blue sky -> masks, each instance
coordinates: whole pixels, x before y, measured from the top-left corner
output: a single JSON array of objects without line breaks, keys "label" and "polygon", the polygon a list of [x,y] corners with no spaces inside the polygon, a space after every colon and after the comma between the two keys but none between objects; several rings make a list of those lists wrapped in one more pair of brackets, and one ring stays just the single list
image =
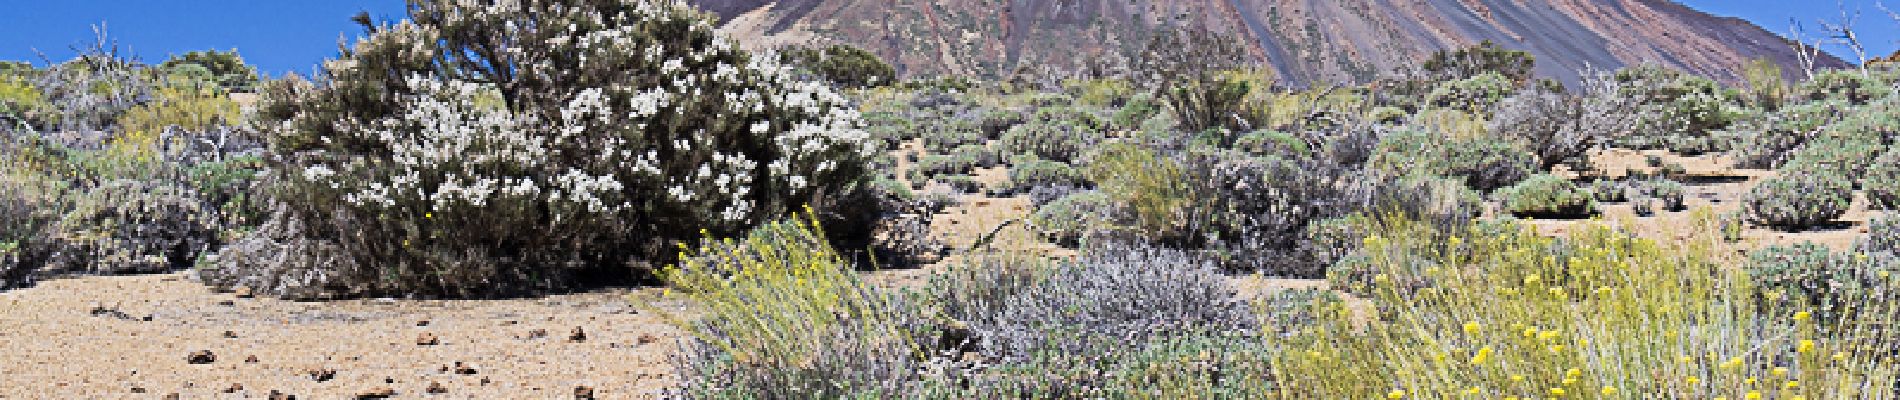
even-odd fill
[{"label": "blue sky", "polygon": [[[338,36],[361,32],[348,18],[359,11],[369,11],[380,19],[402,17],[404,6],[403,0],[0,0],[0,43],[0,60],[40,61],[34,48],[59,61],[73,55],[69,48],[92,39],[91,27],[105,21],[112,37],[147,62],[159,62],[171,54],[208,49],[237,49],[246,59],[273,77],[289,72],[307,73],[324,58],[335,56]],[[1785,36],[1792,16],[1813,27],[1816,18],[1836,18],[1839,13],[1831,0],[1683,0],[1686,4],[1718,15],[1742,17]],[[1894,21],[1872,6],[1874,0],[1848,0],[1849,5],[1866,9],[1857,26],[1872,55],[1892,54],[1900,37],[1900,21]],[[1832,53],[1845,54],[1840,48],[1828,48]],[[1890,0],[1898,8],[1900,0]]]}]

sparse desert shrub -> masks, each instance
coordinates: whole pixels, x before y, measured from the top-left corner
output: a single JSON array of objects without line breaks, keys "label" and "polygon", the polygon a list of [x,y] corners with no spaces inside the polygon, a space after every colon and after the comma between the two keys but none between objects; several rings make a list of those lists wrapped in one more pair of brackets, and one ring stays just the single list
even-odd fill
[{"label": "sparse desert shrub", "polygon": [[1482,192],[1488,192],[1518,183],[1533,174],[1537,165],[1536,156],[1518,147],[1514,143],[1498,140],[1479,138],[1445,142],[1430,135],[1418,133],[1401,133],[1386,138],[1380,145],[1380,150],[1372,163],[1379,168],[1400,175],[1420,171],[1463,180],[1467,186]]},{"label": "sparse desert shrub", "polygon": [[1805,302],[1803,309],[1811,310],[1821,321],[1837,321],[1845,319],[1847,315],[1869,307],[1868,302],[1900,300],[1900,292],[1893,287],[1894,282],[1888,276],[1900,269],[1900,265],[1889,252],[1871,256],[1866,253],[1838,253],[1813,242],[1804,242],[1790,246],[1774,246],[1750,252],[1747,271],[1767,299],[1800,302]]},{"label": "sparse desert shrub", "polygon": [[[1224,385],[1217,379],[1196,383],[1219,368],[1252,373],[1265,372],[1259,347],[1241,347],[1250,341],[1257,343],[1258,319],[1212,263],[1194,260],[1181,252],[1115,244],[1110,247],[1088,249],[1080,260],[1045,266],[963,266],[933,278],[931,295],[949,319],[967,327],[969,348],[989,362],[951,381],[969,381],[964,398],[1098,396],[1118,397],[1159,392],[1176,394],[1217,393],[1206,386],[1254,386],[1251,390],[1260,390],[1267,376],[1236,376]],[[1153,369],[1184,365],[1154,357],[1157,352],[1176,353],[1186,348],[1211,352],[1207,355],[1185,354],[1210,365],[1195,369]],[[1119,376],[1115,373],[1138,373],[1134,376]]]},{"label": "sparse desert shrub", "polygon": [[1884,144],[1849,138],[1823,137],[1812,141],[1793,153],[1781,169],[1785,171],[1821,171],[1838,176],[1847,177],[1854,177],[1853,182],[1863,182],[1874,161],[1888,148]]},{"label": "sparse desert shrub", "polygon": [[0,132],[12,131],[22,126],[33,126],[50,116],[51,106],[37,88],[24,78],[17,76],[0,76]]},{"label": "sparse desert shrub", "polygon": [[[271,219],[201,273],[213,287],[251,286],[264,294],[293,295],[346,285],[348,295],[490,296],[630,278],[650,262],[672,258],[676,246],[707,233],[730,236],[809,204],[840,240],[859,240],[875,215],[864,163],[879,146],[861,129],[856,107],[821,83],[795,81],[791,71],[768,56],[750,55],[716,33],[708,17],[678,2],[549,2],[498,5],[427,1],[411,3],[409,20],[380,28],[327,65],[318,82],[291,80],[268,87],[260,110],[273,158]],[[528,28],[517,25],[524,20],[544,21]],[[303,282],[307,276],[322,276],[325,282]]]},{"label": "sparse desert shrub", "polygon": [[1494,72],[1485,72],[1468,78],[1443,82],[1435,87],[1426,97],[1427,104],[1434,107],[1449,108],[1471,113],[1484,114],[1489,112],[1493,106],[1516,90],[1518,84],[1501,74]]},{"label": "sparse desert shrub", "polygon": [[1128,99],[1124,105],[1113,113],[1109,119],[1110,127],[1121,130],[1135,130],[1140,128],[1141,124],[1164,111],[1161,104],[1150,95],[1142,94]]},{"label": "sparse desert shrub", "polygon": [[987,109],[982,112],[980,126],[985,138],[990,139],[999,139],[1012,128],[1026,122],[1026,117],[1023,112],[1013,109]]},{"label": "sparse desert shrub", "polygon": [[1798,230],[1816,226],[1831,221],[1845,213],[1852,199],[1852,183],[1831,171],[1812,171],[1785,174],[1765,180],[1749,191],[1743,198],[1744,209],[1751,221],[1763,225],[1790,230]]},{"label": "sparse desert shrub", "polygon": [[1088,236],[1092,231],[1112,228],[1118,206],[1106,194],[1096,191],[1082,191],[1072,193],[1038,206],[1029,219],[1030,223],[1055,243],[1067,247],[1076,247],[1082,245],[1082,239]]},{"label": "sparse desert shrub", "polygon": [[[1893,338],[1875,328],[1846,332],[1814,323],[1815,317],[1792,310],[1760,307],[1750,279],[1727,253],[1700,243],[1671,244],[1631,236],[1594,223],[1574,230],[1562,240],[1524,233],[1523,226],[1464,236],[1459,250],[1429,251],[1445,242],[1412,236],[1410,227],[1371,235],[1363,261],[1377,273],[1367,298],[1377,317],[1361,323],[1353,313],[1326,313],[1305,332],[1268,338],[1278,351],[1273,367],[1277,377],[1297,377],[1299,385],[1284,385],[1276,395],[1292,398],[1405,398],[1476,391],[1482,396],[1619,398],[1636,393],[1682,398],[1742,397],[1747,387],[1775,393],[1784,388],[1807,398],[1883,397],[1890,389],[1887,385],[1864,386],[1868,376],[1891,377],[1895,373],[1884,352],[1857,350]],[[1429,282],[1428,290],[1406,288],[1407,282]]]},{"label": "sparse desert shrub", "polygon": [[1000,151],[1012,154],[1027,154],[1050,160],[1062,162],[1072,162],[1079,159],[1081,155],[1103,139],[1100,121],[1086,111],[1068,108],[1040,109],[1030,122],[1012,127],[1002,136]]},{"label": "sparse desert shrub", "polygon": [[1456,50],[1440,51],[1435,52],[1422,65],[1423,71],[1433,80],[1455,80],[1466,79],[1486,74],[1495,74],[1516,85],[1529,83],[1535,64],[1535,59],[1529,52],[1505,49],[1488,40],[1477,45]]},{"label": "sparse desert shrub", "polygon": [[78,197],[73,209],[56,224],[51,238],[56,249],[44,274],[71,274],[75,273],[112,274],[165,272],[191,267],[204,253],[217,246],[221,225],[217,212],[205,206],[196,192],[173,184],[141,181],[112,181],[92,189]]},{"label": "sparse desert shrub", "polygon": [[824,79],[845,88],[864,88],[888,85],[896,83],[895,69],[872,52],[854,46],[838,44],[819,48],[799,47],[785,50],[781,55],[786,57],[788,63],[811,71]]},{"label": "sparse desert shrub", "polygon": [[1887,216],[1874,218],[1868,221],[1868,234],[1856,240],[1855,249],[1860,252],[1867,253],[1878,253],[1882,252],[1900,255],[1900,216]]},{"label": "sparse desert shrub", "polygon": [[213,82],[226,91],[247,92],[254,90],[259,80],[255,69],[246,63],[234,48],[229,51],[208,50],[204,51],[193,51],[180,55],[175,55],[160,64],[160,68],[171,69],[187,66],[196,66],[204,69]]},{"label": "sparse desert shrub", "polygon": [[1655,210],[1662,210],[1676,212],[1685,210],[1685,190],[1681,183],[1663,178],[1652,178],[1647,180],[1632,182],[1626,190],[1626,195],[1638,215],[1645,216],[1653,215]]},{"label": "sparse desert shrub", "polygon": [[1567,218],[1586,216],[1594,213],[1596,206],[1592,193],[1576,186],[1573,182],[1558,176],[1546,174],[1541,174],[1530,177],[1519,183],[1498,192],[1499,197],[1503,199],[1503,210],[1517,216]]},{"label": "sparse desert shrub", "polygon": [[1866,104],[1874,100],[1888,97],[1892,92],[1892,82],[1883,74],[1872,74],[1864,76],[1861,72],[1851,69],[1839,69],[1837,70],[1817,71],[1810,80],[1798,84],[1794,89],[1794,97],[1808,101],[1840,101],[1855,105]]},{"label": "sparse desert shrub", "polygon": [[912,119],[905,115],[892,112],[870,112],[864,114],[865,129],[872,139],[882,142],[886,151],[896,150],[904,143],[912,139],[919,137],[918,130],[912,123]]},{"label": "sparse desert shrub", "polygon": [[971,160],[973,168],[993,168],[1002,163],[1001,153],[985,145],[975,144],[961,145],[950,153],[957,158]]},{"label": "sparse desert shrub", "polygon": [[969,175],[959,175],[947,175],[935,177],[935,180],[960,193],[973,194],[982,192],[985,185]]},{"label": "sparse desert shrub", "polygon": [[1710,79],[1655,65],[1644,65],[1617,70],[1613,77],[1619,96],[1632,100],[1625,111],[1640,114],[1634,129],[1637,135],[1628,136],[1623,145],[1639,148],[1665,148],[1686,152],[1707,148],[1711,132],[1724,129],[1741,115],[1736,103],[1735,94],[1724,90],[1718,83]]},{"label": "sparse desert shrub", "polygon": [[1218,32],[1196,25],[1188,28],[1163,31],[1146,43],[1135,80],[1153,83],[1154,98],[1167,105],[1167,109],[1185,132],[1195,133],[1223,129],[1234,131],[1249,130],[1243,116],[1249,114],[1246,97],[1257,88],[1231,71],[1251,64],[1255,61],[1241,41],[1233,40]]},{"label": "sparse desert shrub", "polygon": [[1753,121],[1740,128],[1747,133],[1737,155],[1737,166],[1752,168],[1777,168],[1784,164],[1792,154],[1820,134],[1822,128],[1841,120],[1848,108],[1841,103],[1823,102],[1800,104],[1787,107],[1779,112],[1765,116],[1765,120]]},{"label": "sparse desert shrub", "polygon": [[920,157],[911,168],[919,175],[925,177],[953,174],[969,174],[976,166],[977,160],[960,155],[949,155],[927,154]]},{"label": "sparse desert shrub", "polygon": [[700,305],[705,313],[691,320],[675,320],[691,334],[676,362],[683,385],[673,395],[688,398],[806,398],[907,397],[921,381],[918,376],[934,345],[927,314],[904,297],[882,292],[860,280],[843,256],[830,248],[816,221],[794,220],[767,224],[738,241],[710,241],[688,252],[678,267],[666,269],[660,276],[684,297]]},{"label": "sparse desert shrub", "polygon": [[1618,93],[1617,88],[1603,73],[1586,73],[1581,97],[1574,97],[1561,93],[1542,90],[1523,91],[1499,103],[1486,130],[1492,135],[1516,142],[1537,156],[1540,171],[1562,164],[1572,165],[1573,170],[1583,171],[1588,164],[1587,155],[1589,150],[1604,145],[1629,132],[1640,119],[1628,109],[1635,101]]},{"label": "sparse desert shrub", "polygon": [[1365,193],[1359,191],[1361,175],[1355,166],[1343,165],[1329,159],[1278,155],[1256,156],[1229,150],[1196,149],[1188,151],[1182,160],[1193,201],[1184,218],[1190,235],[1184,235],[1182,247],[1207,249],[1219,256],[1230,269],[1255,271],[1279,276],[1316,277],[1327,267],[1322,254],[1309,246],[1307,229],[1312,223],[1354,212],[1365,206]]},{"label": "sparse desert shrub", "polygon": [[971,118],[956,116],[938,116],[922,122],[923,130],[921,134],[924,141],[925,148],[935,153],[948,153],[960,146],[975,144],[983,144],[985,140],[985,135],[978,121]]},{"label": "sparse desert shrub", "polygon": [[1632,185],[1628,182],[1612,179],[1599,179],[1591,182],[1589,189],[1597,202],[1622,202],[1629,201],[1628,191],[1632,189]]},{"label": "sparse desert shrub", "polygon": [[1132,227],[1145,237],[1155,241],[1179,242],[1197,234],[1191,231],[1193,222],[1189,216],[1195,201],[1194,184],[1182,164],[1145,147],[1124,143],[1114,143],[1100,149],[1085,172],[1111,203],[1124,205],[1133,219]]},{"label": "sparse desert shrub", "polygon": [[1087,181],[1083,174],[1068,164],[1059,162],[1033,158],[1013,161],[1008,173],[1012,191],[1021,192],[1037,187],[1050,186],[1068,186],[1073,187],[1086,186]]}]

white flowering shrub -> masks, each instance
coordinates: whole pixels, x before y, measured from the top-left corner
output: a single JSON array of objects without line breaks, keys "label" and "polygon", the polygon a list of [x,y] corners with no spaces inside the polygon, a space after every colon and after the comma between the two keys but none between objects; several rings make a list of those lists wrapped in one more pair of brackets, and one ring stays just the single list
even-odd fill
[{"label": "white flowering shrub", "polygon": [[[410,20],[379,27],[327,66],[316,82],[294,81],[267,87],[262,111],[273,157],[278,218],[299,221],[273,223],[221,255],[220,266],[205,274],[213,284],[250,286],[279,293],[306,292],[296,286],[322,285],[347,294],[404,293],[474,296],[569,286],[595,276],[628,276],[629,268],[675,255],[679,244],[708,235],[728,236],[810,205],[821,217],[851,225],[869,222],[860,197],[868,186],[865,163],[881,145],[867,138],[857,109],[822,82],[801,81],[774,56],[749,54],[714,32],[711,18],[675,0],[622,0],[614,1],[411,1]],[[281,257],[283,247],[314,241],[339,249],[299,261]],[[339,257],[360,268],[310,273]],[[286,282],[280,276],[322,277]],[[834,232],[850,233],[854,226],[833,226]]]}]

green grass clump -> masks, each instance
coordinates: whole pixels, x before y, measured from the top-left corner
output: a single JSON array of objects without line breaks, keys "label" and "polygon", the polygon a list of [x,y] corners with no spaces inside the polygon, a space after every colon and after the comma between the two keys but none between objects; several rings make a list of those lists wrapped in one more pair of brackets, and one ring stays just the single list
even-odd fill
[{"label": "green grass clump", "polygon": [[878,398],[909,393],[930,344],[918,331],[923,316],[899,297],[881,292],[860,280],[845,259],[828,245],[815,220],[794,220],[763,225],[742,240],[717,241],[683,252],[681,264],[660,274],[680,297],[693,301],[703,312],[695,319],[674,319],[692,335],[681,363],[683,383],[680,394],[688,398]]},{"label": "green grass clump", "polygon": [[1864,190],[1869,201],[1870,208],[1882,210],[1900,210],[1900,147],[1889,147],[1882,155],[1874,160],[1863,177],[1861,186]]},{"label": "green grass clump", "polygon": [[1580,188],[1571,181],[1555,175],[1541,174],[1529,178],[1515,185],[1500,191],[1499,195],[1503,200],[1503,210],[1517,216],[1532,217],[1570,218],[1588,216],[1596,211],[1595,195],[1587,190]]}]

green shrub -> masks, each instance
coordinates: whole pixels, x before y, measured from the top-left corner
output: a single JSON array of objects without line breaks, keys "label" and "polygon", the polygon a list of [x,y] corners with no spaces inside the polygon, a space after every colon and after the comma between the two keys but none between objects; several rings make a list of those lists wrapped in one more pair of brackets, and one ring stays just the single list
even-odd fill
[{"label": "green shrub", "polygon": [[973,166],[977,168],[992,168],[997,166],[1002,163],[1002,155],[997,151],[992,149],[985,145],[973,144],[961,145],[950,153],[957,158],[971,160]]},{"label": "green shrub", "polygon": [[962,193],[971,194],[982,193],[985,185],[969,175],[947,175],[935,177],[935,180],[949,187],[953,190]]},{"label": "green shrub", "polygon": [[1436,51],[1422,65],[1424,71],[1432,79],[1444,81],[1466,79],[1486,74],[1494,74],[1516,85],[1529,83],[1535,64],[1535,58],[1529,52],[1505,49],[1488,40],[1477,45],[1452,51]]},{"label": "green shrub", "polygon": [[1888,253],[1900,255],[1900,216],[1893,215],[1869,219],[1867,235],[1856,240],[1855,249],[1860,252],[1867,253]]},{"label": "green shrub", "polygon": [[1072,162],[1105,138],[1100,121],[1088,112],[1071,108],[1052,108],[1039,110],[1030,122],[1010,128],[1001,138],[1001,151],[1011,154],[1027,154],[1050,160],[1062,162]]},{"label": "green shrub", "polygon": [[0,76],[0,132],[13,130],[22,125],[29,126],[41,125],[41,121],[50,117],[51,107],[39,90],[24,78],[13,76]]},{"label": "green shrub", "polygon": [[[259,114],[269,139],[274,210],[269,221],[219,254],[217,265],[200,273],[215,287],[250,286],[260,294],[486,296],[571,287],[633,277],[652,263],[672,258],[677,245],[708,234],[733,235],[807,205],[834,227],[838,240],[865,240],[878,202],[869,200],[867,162],[879,146],[863,130],[855,106],[823,85],[797,82],[771,58],[751,56],[715,32],[707,16],[678,3],[550,1],[503,8],[465,2],[421,1],[410,4],[410,19],[377,30],[327,66],[318,84],[292,79],[268,87]],[[544,29],[511,29],[528,18],[540,21]],[[535,42],[538,51],[519,53],[510,46]]]},{"label": "green shrub", "polygon": [[961,146],[984,143],[986,139],[982,127],[978,125],[980,121],[969,118],[950,116],[937,116],[920,122],[920,125],[925,127],[921,133],[926,149],[938,153],[948,153]]},{"label": "green shrub", "polygon": [[1628,191],[1633,187],[1629,182],[1611,179],[1600,179],[1592,181],[1588,189],[1593,194],[1596,201],[1601,202],[1622,202],[1629,201]]},{"label": "green shrub", "polygon": [[1752,222],[1782,229],[1799,230],[1815,226],[1831,221],[1845,213],[1852,199],[1852,183],[1830,171],[1811,171],[1807,172],[1791,172],[1761,182],[1743,197],[1743,208]]},{"label": "green shrub", "polygon": [[1462,179],[1468,187],[1484,192],[1488,192],[1518,183],[1536,171],[1536,156],[1506,141],[1482,138],[1445,141],[1432,135],[1417,133],[1401,133],[1389,136],[1382,141],[1372,163],[1380,169],[1398,175],[1420,172]]},{"label": "green shrub", "polygon": [[939,175],[960,174],[968,174],[976,167],[977,161],[970,157],[959,155],[949,155],[927,154],[920,157],[912,168],[921,177],[931,177]]},{"label": "green shrub", "polygon": [[866,88],[893,84],[897,82],[895,69],[872,52],[853,46],[840,44],[829,46],[819,49],[799,47],[786,50],[780,54],[786,58],[788,63],[800,66],[811,71],[826,80],[847,88]]},{"label": "green shrub", "polygon": [[1853,180],[1857,182],[1864,181],[1869,168],[1873,167],[1874,160],[1888,148],[1884,144],[1849,138],[1826,137],[1812,141],[1793,153],[1781,169],[1785,171],[1825,171],[1836,176],[1851,177],[1862,177]]},{"label": "green shrub", "polygon": [[1059,162],[1032,158],[1012,162],[1008,173],[1010,181],[1009,187],[1017,192],[1025,192],[1036,187],[1047,186],[1084,186],[1087,182],[1084,175],[1068,164]]},{"label": "green shrub", "polygon": [[1084,191],[1070,194],[1051,201],[1038,207],[1030,217],[1029,222],[1055,243],[1067,247],[1076,247],[1081,245],[1083,239],[1098,230],[1109,229],[1114,222],[1115,214],[1119,207],[1106,194],[1096,191]]},{"label": "green shrub", "polygon": [[1848,107],[1841,103],[1825,102],[1801,104],[1787,107],[1776,113],[1765,115],[1763,120],[1752,121],[1737,129],[1747,132],[1739,150],[1737,166],[1750,168],[1777,168],[1783,165],[1792,154],[1818,135],[1821,129],[1838,121],[1847,113]]},{"label": "green shrub", "polygon": [[1000,139],[1004,133],[1014,127],[1026,123],[1026,117],[1023,112],[1012,109],[985,109],[981,115],[980,127],[986,139]]},{"label": "green shrub", "polygon": [[1472,113],[1486,114],[1495,105],[1516,90],[1517,84],[1501,74],[1494,72],[1485,72],[1469,78],[1444,82],[1434,87],[1426,97],[1427,104],[1436,107],[1454,109]]},{"label": "green shrub", "polygon": [[1663,178],[1653,178],[1631,183],[1625,196],[1632,202],[1637,214],[1643,216],[1653,215],[1657,209],[1666,211],[1677,212],[1685,210],[1685,189],[1681,183]]},{"label": "green shrub", "polygon": [[1835,69],[1837,70],[1817,71],[1811,79],[1794,87],[1794,97],[1808,101],[1839,101],[1859,105],[1890,96],[1893,79],[1885,74],[1874,74],[1865,76],[1859,71],[1851,69]]},{"label": "green shrub", "polygon": [[1821,321],[1837,321],[1845,319],[1843,315],[1865,307],[1869,301],[1896,301],[1891,279],[1885,276],[1900,271],[1900,265],[1890,253],[1873,256],[1863,253],[1837,253],[1810,241],[1790,246],[1775,246],[1753,251],[1750,255],[1746,270],[1767,299],[1777,299],[1803,302]]},{"label": "green shrub", "polygon": [[93,189],[78,197],[73,209],[56,224],[52,235],[56,251],[44,274],[111,274],[163,272],[187,268],[195,264],[201,255],[216,247],[221,226],[217,211],[205,206],[195,191],[167,183],[132,181],[112,181]]},{"label": "green shrub", "polygon": [[1515,185],[1501,190],[1498,194],[1503,200],[1503,210],[1517,216],[1526,217],[1545,217],[1568,218],[1592,215],[1596,210],[1594,195],[1587,190],[1577,187],[1573,182],[1555,175],[1541,174],[1530,177]]},{"label": "green shrub", "polygon": [[222,51],[213,50],[188,52],[181,55],[175,55],[163,62],[159,67],[167,69],[174,69],[186,66],[196,66],[203,69],[211,80],[224,90],[236,92],[249,92],[256,88],[259,78],[254,68],[245,63],[234,49],[230,51]]},{"label": "green shrub", "polygon": [[1868,173],[1862,175],[1860,179],[1860,189],[1868,191],[1868,208],[1878,210],[1900,210],[1900,148],[1888,148],[1886,153],[1874,158],[1872,165],[1868,165]]}]

